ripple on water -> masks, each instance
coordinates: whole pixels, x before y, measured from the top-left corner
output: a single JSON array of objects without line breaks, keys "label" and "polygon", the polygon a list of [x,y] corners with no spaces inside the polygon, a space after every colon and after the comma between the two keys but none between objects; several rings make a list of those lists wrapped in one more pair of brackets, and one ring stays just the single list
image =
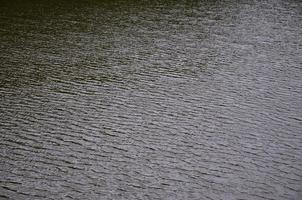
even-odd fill
[{"label": "ripple on water", "polygon": [[238,2],[230,1],[217,2],[195,1],[152,1],[147,4],[142,1],[91,1],[71,3],[61,2],[36,3],[28,1],[15,4],[3,3],[0,9],[0,57],[1,61],[0,82],[0,164],[0,199],[298,199],[302,194],[302,125],[301,48],[302,22],[300,9],[301,3],[297,1]]}]

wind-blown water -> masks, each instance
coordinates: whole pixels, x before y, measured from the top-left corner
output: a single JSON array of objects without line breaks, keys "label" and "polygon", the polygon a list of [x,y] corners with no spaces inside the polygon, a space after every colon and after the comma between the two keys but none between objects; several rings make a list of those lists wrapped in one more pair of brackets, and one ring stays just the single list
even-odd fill
[{"label": "wind-blown water", "polygon": [[260,199],[302,199],[302,6],[300,1],[289,0],[247,1],[111,1],[10,1],[0,2],[0,199],[184,199]]}]

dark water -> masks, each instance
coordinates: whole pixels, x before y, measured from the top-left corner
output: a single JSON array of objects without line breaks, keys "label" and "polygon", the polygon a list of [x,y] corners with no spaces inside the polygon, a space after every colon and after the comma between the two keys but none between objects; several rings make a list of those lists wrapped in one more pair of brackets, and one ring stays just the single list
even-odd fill
[{"label": "dark water", "polygon": [[300,1],[172,1],[133,1],[1,1],[0,6],[0,154],[0,199],[214,199],[232,200],[239,199],[302,199],[302,5]]}]

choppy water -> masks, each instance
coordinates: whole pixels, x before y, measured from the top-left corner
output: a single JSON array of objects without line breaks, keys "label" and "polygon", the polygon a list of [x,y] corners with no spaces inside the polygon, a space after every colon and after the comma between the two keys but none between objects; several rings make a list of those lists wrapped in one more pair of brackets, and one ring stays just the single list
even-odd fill
[{"label": "choppy water", "polygon": [[120,1],[9,1],[0,3],[0,139],[0,199],[184,199],[279,199],[302,199],[302,9],[301,1],[172,1]]}]

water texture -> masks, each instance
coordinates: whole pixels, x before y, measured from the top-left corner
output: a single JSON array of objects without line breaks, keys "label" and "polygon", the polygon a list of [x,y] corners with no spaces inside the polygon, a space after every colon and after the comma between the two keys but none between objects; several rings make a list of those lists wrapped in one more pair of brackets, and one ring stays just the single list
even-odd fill
[{"label": "water texture", "polygon": [[125,1],[83,1],[13,1],[0,1],[0,199],[32,200],[37,199],[194,199],[231,200],[239,199],[296,200],[302,199],[302,2],[293,0],[241,1],[234,0],[216,1],[186,1],[182,0],[144,1],[135,0]]}]

